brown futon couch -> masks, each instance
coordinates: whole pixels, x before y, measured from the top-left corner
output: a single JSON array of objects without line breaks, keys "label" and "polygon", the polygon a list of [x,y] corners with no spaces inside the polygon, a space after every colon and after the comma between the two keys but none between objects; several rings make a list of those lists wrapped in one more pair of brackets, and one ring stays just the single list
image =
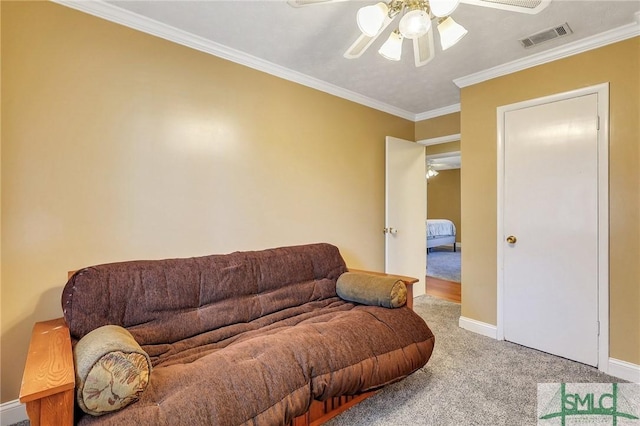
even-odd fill
[{"label": "brown futon couch", "polygon": [[[81,425],[296,425],[315,401],[343,401],[345,396],[359,395],[404,378],[426,364],[433,350],[434,336],[421,318],[406,306],[391,308],[356,303],[337,297],[336,282],[348,270],[337,248],[326,243],[301,246],[191,258],[150,261],[135,261],[93,266],[77,271],[66,284],[62,296],[64,321],[50,323],[52,334],[61,332],[55,347],[47,350],[65,362],[65,338],[77,351],[82,338],[105,325],[122,326],[142,349],[133,352],[137,365],[144,369],[148,361],[150,373],[142,379],[128,373],[125,380],[145,382],[136,395],[138,400],[119,410],[99,415],[90,415],[78,409],[79,388],[88,389],[76,360],[75,382],[66,386],[57,402],[34,402],[29,392],[29,364],[34,358],[32,341],[20,400],[26,402],[32,424],[48,424],[51,415]],[[104,388],[83,395],[88,398],[114,390]],[[75,403],[75,419],[69,419],[69,403]],[[39,368],[56,368],[55,363],[42,361]],[[108,402],[122,397],[115,392]]]}]

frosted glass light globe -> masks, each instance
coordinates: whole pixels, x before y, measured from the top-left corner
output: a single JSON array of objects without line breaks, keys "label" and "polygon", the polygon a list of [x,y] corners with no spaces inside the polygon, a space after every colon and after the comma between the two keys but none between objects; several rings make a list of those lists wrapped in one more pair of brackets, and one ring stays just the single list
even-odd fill
[{"label": "frosted glass light globe", "polygon": [[426,34],[431,27],[431,21],[428,13],[422,10],[416,9],[405,14],[400,21],[399,26],[400,33],[406,38],[411,39],[416,39]]},{"label": "frosted glass light globe", "polygon": [[429,3],[431,8],[431,12],[438,17],[444,17],[452,14],[460,3],[460,0],[430,0]]},{"label": "frosted glass light globe", "polygon": [[379,54],[388,60],[397,61],[401,60],[402,48],[402,44],[403,38],[401,34],[395,31],[390,34],[388,39],[382,46],[379,50]]},{"label": "frosted glass light globe", "polygon": [[358,10],[356,18],[358,26],[362,33],[370,37],[377,35],[384,23],[385,17],[388,12],[388,6],[384,3],[381,2],[373,5],[363,7]]},{"label": "frosted glass light globe", "polygon": [[468,32],[464,27],[457,23],[450,17],[448,17],[437,26],[438,30],[440,34],[441,45],[443,51],[449,48],[454,45],[465,36]]}]

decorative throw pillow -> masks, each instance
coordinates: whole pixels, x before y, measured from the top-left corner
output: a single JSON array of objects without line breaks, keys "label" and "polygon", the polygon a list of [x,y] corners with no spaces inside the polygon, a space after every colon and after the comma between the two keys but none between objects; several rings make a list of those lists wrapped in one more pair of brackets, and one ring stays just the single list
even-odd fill
[{"label": "decorative throw pillow", "polygon": [[121,409],[138,399],[147,386],[152,368],[150,359],[127,330],[112,324],[97,328],[86,335],[75,346],[74,353],[77,387],[76,395],[79,406],[83,411],[91,415],[97,416]]},{"label": "decorative throw pillow", "polygon": [[363,304],[391,308],[396,308],[405,305],[407,298],[407,291],[405,283],[397,278],[361,273],[348,272],[341,275],[337,280],[336,289],[338,296],[345,300]]}]

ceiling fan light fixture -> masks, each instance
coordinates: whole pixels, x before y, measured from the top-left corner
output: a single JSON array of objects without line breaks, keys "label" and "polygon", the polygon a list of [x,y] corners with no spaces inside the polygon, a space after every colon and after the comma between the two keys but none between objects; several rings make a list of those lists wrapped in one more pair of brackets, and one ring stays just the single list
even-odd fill
[{"label": "ceiling fan light fixture", "polygon": [[458,6],[461,0],[430,0],[429,3],[431,8],[431,12],[438,17],[445,17],[452,14]]},{"label": "ceiling fan light fixture", "polygon": [[385,18],[387,15],[389,10],[387,4],[380,2],[373,5],[363,7],[358,10],[356,18],[358,26],[362,33],[369,37],[373,37],[378,34],[384,23]]},{"label": "ceiling fan light fixture", "polygon": [[429,179],[438,175],[439,173],[438,171],[434,169],[430,164],[427,169],[426,175],[426,179]]},{"label": "ceiling fan light fixture", "polygon": [[413,39],[421,37],[428,32],[431,27],[431,20],[428,12],[419,8],[416,8],[406,13],[399,22],[399,29],[401,34],[406,38]]},{"label": "ceiling fan light fixture", "polygon": [[397,30],[392,32],[387,40],[378,51],[380,55],[389,60],[395,61],[399,61],[401,59],[402,49],[402,45],[403,37]]},{"label": "ceiling fan light fixture", "polygon": [[440,21],[437,28],[440,35],[441,46],[443,51],[453,46],[465,36],[468,32],[463,26],[455,22],[452,17],[448,17]]}]

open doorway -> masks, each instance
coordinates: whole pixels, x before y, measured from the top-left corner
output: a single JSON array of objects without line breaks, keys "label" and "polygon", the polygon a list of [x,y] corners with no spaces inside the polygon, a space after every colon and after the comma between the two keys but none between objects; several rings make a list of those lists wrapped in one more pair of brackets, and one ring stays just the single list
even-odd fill
[{"label": "open doorway", "polygon": [[461,261],[462,239],[460,189],[460,178],[461,162],[459,146],[459,142],[452,142],[443,144],[426,147],[427,179],[427,216],[426,220],[427,234],[427,268],[426,275],[427,293],[439,297],[460,303],[461,285]]}]

